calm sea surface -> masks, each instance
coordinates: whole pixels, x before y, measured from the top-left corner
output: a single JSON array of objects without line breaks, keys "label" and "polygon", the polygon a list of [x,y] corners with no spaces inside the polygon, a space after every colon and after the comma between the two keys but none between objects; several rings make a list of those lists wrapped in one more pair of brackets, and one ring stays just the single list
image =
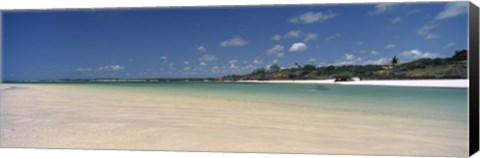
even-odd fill
[{"label": "calm sea surface", "polygon": [[271,105],[293,107],[301,107],[319,108],[331,110],[339,110],[364,113],[371,115],[395,115],[403,117],[417,117],[466,123],[468,114],[467,102],[468,97],[467,88],[437,88],[415,87],[373,86],[347,85],[335,85],[327,84],[323,85],[313,84],[267,84],[245,83],[190,82],[159,82],[157,83],[96,83],[58,84],[61,85],[101,88],[115,90],[124,90],[135,93],[137,95],[157,95],[165,94],[190,97],[236,100],[251,102],[260,106],[264,103]]}]

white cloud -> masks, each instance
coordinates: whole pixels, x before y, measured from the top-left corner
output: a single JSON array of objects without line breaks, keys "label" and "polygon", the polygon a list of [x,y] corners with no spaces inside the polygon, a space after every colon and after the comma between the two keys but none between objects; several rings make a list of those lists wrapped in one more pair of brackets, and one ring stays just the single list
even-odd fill
[{"label": "white cloud", "polygon": [[425,39],[435,39],[439,37],[439,36],[434,33],[431,33],[431,30],[437,27],[438,27],[438,25],[430,22],[431,23],[428,23],[424,25],[419,29],[418,28],[417,33]]},{"label": "white cloud", "polygon": [[431,32],[431,30],[439,26],[438,22],[440,21],[458,16],[462,14],[466,14],[468,10],[468,3],[466,2],[451,2],[446,4],[443,10],[436,15],[434,19],[427,23],[419,29],[417,31],[420,36],[427,40],[436,39],[440,37],[439,35]]},{"label": "white cloud", "polygon": [[308,33],[303,40],[304,42],[313,41],[311,40],[316,40],[317,38],[317,34],[315,33]]},{"label": "white cloud", "polygon": [[214,55],[204,54],[203,56],[199,58],[199,65],[202,66],[207,66],[209,61],[210,62],[217,60],[217,57]]},{"label": "white cloud", "polygon": [[455,44],[456,43],[452,42],[450,43],[449,43],[443,47],[441,48],[445,49],[449,48],[455,45]]},{"label": "white cloud", "polygon": [[317,61],[316,58],[310,58],[309,61],[311,63],[313,63]]},{"label": "white cloud", "polygon": [[207,66],[208,64],[206,62],[202,61],[198,64],[201,66]]},{"label": "white cloud", "polygon": [[220,42],[220,46],[223,47],[242,46],[244,46],[248,44],[248,43],[249,42],[244,39],[238,36],[236,36],[232,38],[224,41]]},{"label": "white cloud", "polygon": [[161,56],[160,59],[162,62],[163,63],[167,63],[168,61],[168,57],[164,56]]},{"label": "white cloud", "polygon": [[269,68],[273,65],[271,64],[269,64],[264,67],[266,69],[271,69]]},{"label": "white cloud", "polygon": [[[283,37],[284,39],[297,38],[301,37],[302,35],[302,31],[300,30],[294,30],[290,31],[284,34]],[[282,35],[278,34],[275,35],[270,38],[275,41],[278,41],[282,39]],[[311,36],[313,35],[308,35],[307,33],[307,36]],[[312,38],[313,37],[308,37],[311,38]],[[311,40],[313,39],[309,39]]]},{"label": "white cloud", "polygon": [[282,52],[280,53],[279,54],[278,52],[277,57],[282,57],[286,54]]},{"label": "white cloud", "polygon": [[280,53],[284,51],[285,47],[281,45],[276,45],[271,48],[267,50],[267,55],[272,55]]},{"label": "white cloud", "polygon": [[238,60],[236,59],[232,59],[234,60],[231,60],[227,63],[231,64],[234,64],[238,62]]},{"label": "white cloud", "polygon": [[217,60],[217,57],[214,55],[204,54],[206,55],[203,55],[200,59],[199,57],[199,61],[204,61],[209,62]]},{"label": "white cloud", "polygon": [[230,66],[231,69],[238,69],[239,67],[234,64],[236,63],[231,63]]},{"label": "white cloud", "polygon": [[428,52],[422,52],[421,50],[417,49],[414,49],[410,50],[404,51],[400,54],[407,59],[413,59],[428,58],[432,58],[437,56],[436,54]]},{"label": "white cloud", "polygon": [[353,65],[361,63],[362,60],[363,59],[352,54],[346,53],[346,54],[336,61],[337,62],[333,64],[336,65]]},{"label": "white cloud", "polygon": [[382,65],[390,62],[390,60],[386,58],[378,58],[380,59],[372,60],[368,60],[363,63],[363,64],[367,65],[371,64],[372,65]]},{"label": "white cloud", "polygon": [[356,56],[355,55],[346,53],[344,56],[344,59],[347,60],[352,60],[356,58]]},{"label": "white cloud", "polygon": [[358,46],[365,44],[365,42],[363,41],[357,41],[355,44]]},{"label": "white cloud", "polygon": [[353,54],[346,53],[346,54],[336,61],[337,62],[332,65],[381,65],[389,62],[389,59],[385,58],[381,58],[375,59],[365,60]]},{"label": "white cloud", "polygon": [[333,18],[337,16],[337,14],[336,13],[328,12],[324,13],[320,12],[307,12],[303,14],[289,19],[288,22],[293,23],[298,23],[311,24],[317,22],[322,22]]},{"label": "white cloud", "polygon": [[296,38],[300,37],[301,33],[301,30],[293,30],[289,32],[288,31],[285,35],[284,33],[284,38],[288,38],[286,39],[291,38]]},{"label": "white cloud", "polygon": [[450,2],[445,5],[444,10],[443,10],[435,16],[435,20],[442,20],[455,17],[456,16],[467,13],[468,9],[468,3],[466,2]]},{"label": "white cloud", "polygon": [[93,69],[91,68],[77,68],[76,71],[83,72],[89,71],[93,71]]},{"label": "white cloud", "polygon": [[276,59],[271,62],[273,63],[277,63],[279,61]]},{"label": "white cloud", "polygon": [[396,48],[396,45],[394,44],[389,44],[385,46],[385,49],[392,49]]},{"label": "white cloud", "polygon": [[335,33],[337,34],[334,34],[325,38],[325,40],[330,40],[337,39],[341,37],[341,34],[339,33]]},{"label": "white cloud", "polygon": [[420,12],[420,10],[418,9],[413,9],[405,13],[408,15],[409,15]]},{"label": "white cloud", "polygon": [[438,39],[440,36],[434,33],[431,33],[427,34],[424,38],[427,40],[434,39]]},{"label": "white cloud", "polygon": [[204,53],[208,51],[209,50],[205,49],[207,48],[202,45],[198,46],[196,47],[198,48],[196,48],[198,52],[200,52]]},{"label": "white cloud", "polygon": [[263,63],[264,62],[258,59],[256,59],[252,61],[252,63],[258,65]]},{"label": "white cloud", "polygon": [[271,39],[275,41],[277,41],[281,40],[281,35],[277,34],[271,37]]},{"label": "white cloud", "polygon": [[256,68],[252,65],[248,65],[246,66],[245,66],[241,69],[244,70],[250,70]]},{"label": "white cloud", "polygon": [[371,53],[369,54],[374,55],[379,55],[381,53],[379,51],[373,50],[369,52]]},{"label": "white cloud", "polygon": [[98,70],[101,71],[116,71],[125,69],[125,68],[124,66],[116,65],[109,65],[107,66],[99,67]]},{"label": "white cloud", "polygon": [[399,17],[395,17],[397,18],[392,19],[390,23],[393,24],[399,23],[401,20],[401,18]]},{"label": "white cloud", "polygon": [[189,61],[184,61],[184,64],[187,65],[189,64]]},{"label": "white cloud", "polygon": [[375,6],[375,10],[373,11],[368,12],[368,15],[374,15],[379,14],[393,10],[393,7],[398,4],[392,3],[380,3]]},{"label": "white cloud", "polygon": [[307,45],[306,44],[301,42],[299,42],[292,44],[292,45],[289,49],[290,52],[295,52],[304,51],[308,49]]},{"label": "white cloud", "polygon": [[434,28],[438,27],[438,25],[432,23],[428,23],[424,25],[419,29],[418,28],[417,33],[423,36],[427,35],[430,31],[431,30]]},{"label": "white cloud", "polygon": [[184,70],[190,70],[192,68],[190,67],[184,67]]}]

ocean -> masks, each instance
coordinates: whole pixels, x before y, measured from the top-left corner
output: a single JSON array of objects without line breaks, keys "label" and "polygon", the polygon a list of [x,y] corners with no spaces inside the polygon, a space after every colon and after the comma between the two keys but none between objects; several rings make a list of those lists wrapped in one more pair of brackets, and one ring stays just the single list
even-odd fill
[{"label": "ocean", "polygon": [[357,85],[313,84],[275,84],[253,83],[191,82],[160,82],[156,83],[95,83],[69,84],[69,85],[112,89],[133,91],[139,94],[151,95],[158,94],[168,94],[189,97],[220,99],[247,101],[259,103],[267,103],[279,106],[296,107],[302,107],[349,111],[374,115],[395,115],[409,117],[418,117],[432,119],[438,119],[452,121],[466,122],[468,115],[468,89],[464,88],[441,88],[419,87],[372,86]]}]

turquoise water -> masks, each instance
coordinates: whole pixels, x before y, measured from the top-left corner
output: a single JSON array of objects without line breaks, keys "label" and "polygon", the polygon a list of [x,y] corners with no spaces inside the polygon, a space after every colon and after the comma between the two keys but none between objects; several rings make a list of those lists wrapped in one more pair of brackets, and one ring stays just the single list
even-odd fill
[{"label": "turquoise water", "polygon": [[103,88],[134,91],[136,93],[154,94],[157,93],[165,93],[182,96],[236,100],[259,103],[268,103],[278,106],[305,107],[347,111],[365,113],[371,115],[388,115],[404,117],[418,117],[430,119],[445,120],[467,123],[468,110],[467,106],[468,98],[467,88],[437,88],[415,87],[373,86],[349,85],[335,85],[327,84],[323,85],[305,84],[267,84],[245,83],[190,82],[160,82],[158,83],[96,83],[68,84],[72,85],[85,87],[92,86],[99,88]]}]

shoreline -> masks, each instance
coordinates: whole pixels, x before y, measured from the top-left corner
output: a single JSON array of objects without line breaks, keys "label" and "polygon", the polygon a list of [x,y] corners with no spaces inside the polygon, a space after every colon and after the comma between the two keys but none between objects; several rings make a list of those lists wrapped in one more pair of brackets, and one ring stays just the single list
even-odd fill
[{"label": "shoreline", "polygon": [[[463,121],[458,121],[451,116],[445,117],[450,119],[434,119],[438,116],[443,118],[445,113],[450,113],[449,109],[439,108],[425,111],[425,107],[413,109],[411,105],[399,106],[403,104],[403,99],[393,100],[379,100],[380,107],[368,107],[372,102],[357,97],[325,99],[333,96],[329,95],[311,95],[312,100],[304,100],[288,94],[278,94],[276,90],[290,90],[291,87],[278,86],[283,89],[273,89],[269,86],[245,85],[248,89],[241,92],[249,95],[238,95],[234,98],[217,94],[222,93],[234,92],[234,89],[212,93],[206,85],[202,91],[195,91],[200,95],[192,95],[190,88],[179,91],[157,88],[140,89],[131,87],[59,85],[39,84],[26,84],[22,85],[7,85],[23,89],[9,91],[0,94],[2,98],[0,106],[2,110],[0,117],[2,147],[69,148],[86,148],[144,150],[184,150],[246,152],[324,153],[394,154],[396,150],[408,155],[427,155],[431,153],[460,157],[468,145],[467,126]],[[252,87],[266,87],[273,91],[262,91],[262,89],[249,89]],[[426,94],[426,96],[415,95],[412,99],[437,96]],[[313,89],[305,88],[291,89],[297,92]],[[344,95],[357,96],[358,92]],[[287,96],[282,100],[270,99]],[[445,102],[438,107],[450,104]],[[414,145],[429,142],[421,146]],[[251,94],[257,90],[262,92]],[[274,96],[266,96],[267,92]],[[412,103],[418,105],[424,103]]]},{"label": "shoreline", "polygon": [[[422,87],[445,88],[469,88],[469,79],[417,79],[411,80],[413,79],[397,80],[371,80],[349,81],[345,81],[337,82],[333,79],[326,79],[324,80],[248,80],[226,81],[209,81],[209,82],[232,83],[260,83],[283,84],[329,84],[352,85],[357,85],[380,86],[388,86],[409,87]],[[3,85],[1,90],[3,91],[7,90],[12,87],[5,87],[5,84],[17,84],[15,83],[4,83],[3,81],[2,85]],[[156,83],[154,82],[139,82],[142,83]],[[124,82],[115,81],[115,83],[122,83]],[[96,83],[94,82],[84,82],[87,83]],[[28,82],[31,83],[37,83],[35,82]],[[69,83],[67,82],[60,82],[63,83]],[[55,83],[54,81],[49,83]]]},{"label": "shoreline", "polygon": [[262,81],[258,80],[243,80],[235,81],[233,82],[246,83],[263,83],[286,84],[329,84],[352,85],[359,85],[382,86],[390,86],[411,87],[426,87],[449,88],[469,88],[469,79],[428,79],[422,80],[424,79],[414,80],[367,80],[353,81],[335,82],[334,79],[329,79],[327,80],[266,80]]}]

